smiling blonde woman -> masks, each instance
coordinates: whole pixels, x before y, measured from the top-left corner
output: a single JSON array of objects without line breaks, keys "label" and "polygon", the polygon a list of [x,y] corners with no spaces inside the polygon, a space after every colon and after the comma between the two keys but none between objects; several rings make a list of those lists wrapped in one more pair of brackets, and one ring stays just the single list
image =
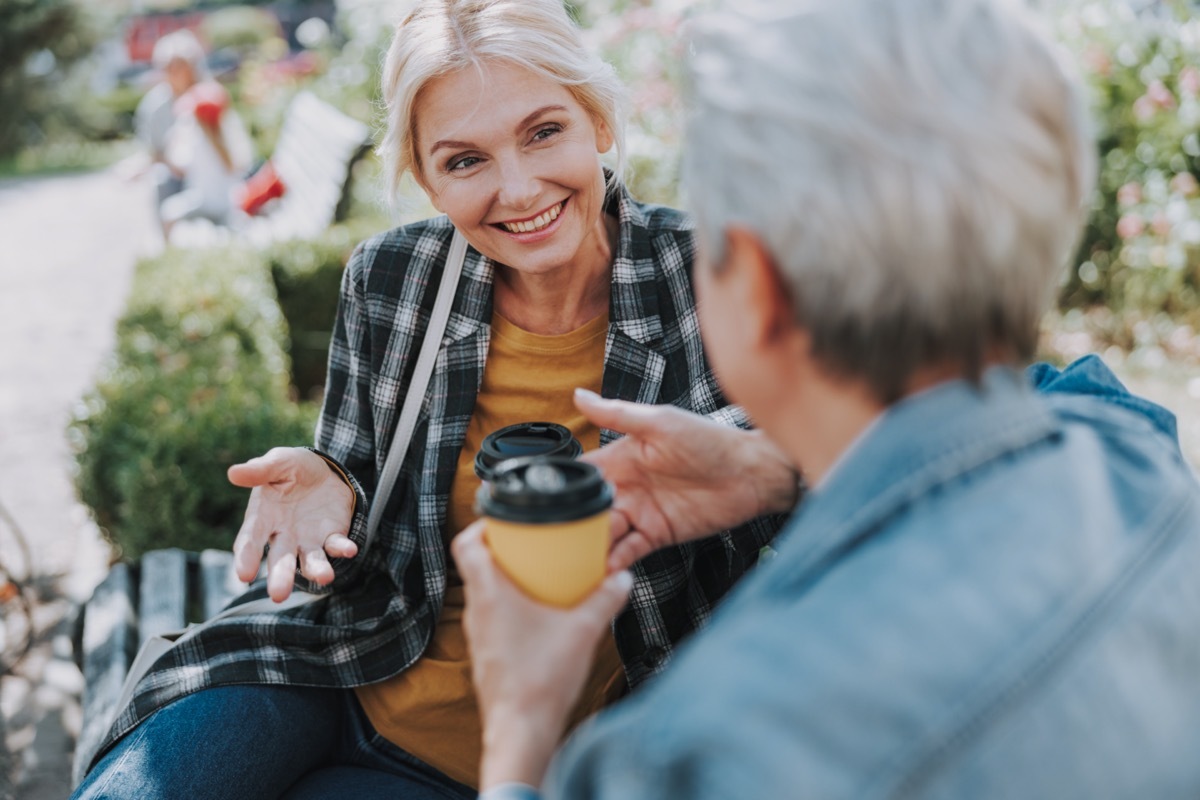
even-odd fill
[{"label": "smiling blonde woman", "polygon": [[[132,704],[120,715],[78,797],[473,797],[478,779],[481,727],[462,628],[463,589],[446,556],[451,537],[474,520],[472,460],[485,434],[513,423],[540,419],[563,424],[589,450],[611,442],[618,434],[590,424],[571,402],[576,387],[631,401],[670,404],[726,422],[744,424],[744,416],[723,398],[703,356],[692,289],[692,223],[677,211],[635,202],[619,181],[623,150],[622,89],[610,66],[588,52],[559,0],[439,0],[421,3],[397,28],[384,73],[388,131],[381,148],[394,184],[410,172],[443,216],[392,230],[362,243],[346,268],[331,350],[326,394],[314,450],[282,447],[230,470],[231,481],[254,490],[234,556],[243,579],[255,577],[268,542],[267,575],[247,595],[286,599],[296,581],[327,587],[325,600],[287,611],[249,616],[207,631],[163,659],[140,683]],[[572,725],[664,668],[675,644],[704,623],[717,602],[751,565],[779,522],[774,517],[660,553],[638,565],[634,601],[616,619],[597,652]],[[367,516],[456,228],[470,245],[428,395],[400,476],[371,549],[363,549]],[[615,170],[605,171],[600,156],[615,149]]]}]

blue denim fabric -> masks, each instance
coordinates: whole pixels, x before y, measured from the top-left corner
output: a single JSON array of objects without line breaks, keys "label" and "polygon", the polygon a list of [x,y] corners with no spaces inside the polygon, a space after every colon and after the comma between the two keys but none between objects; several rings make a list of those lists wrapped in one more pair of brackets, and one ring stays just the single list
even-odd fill
[{"label": "blue denim fabric", "polygon": [[284,798],[288,800],[311,800],[324,797],[385,798],[392,800],[460,800],[477,796],[473,789],[458,783],[383,739],[368,723],[351,691],[279,686],[231,686],[204,690],[183,698],[154,713],[106,754],[71,796],[76,800],[127,799],[132,800],[218,800]]},{"label": "blue denim fabric", "polygon": [[1180,454],[1170,413],[1129,395],[1098,359],[1088,358],[1063,371],[1039,365],[1024,377],[1011,369],[991,369],[978,387],[962,381],[939,386],[891,407],[830,478],[804,502],[775,546],[779,555],[745,579],[716,614],[710,627],[681,649],[667,673],[579,730],[556,760],[544,791],[548,797],[638,798],[1194,798],[1200,796],[1200,509],[1196,480]]}]

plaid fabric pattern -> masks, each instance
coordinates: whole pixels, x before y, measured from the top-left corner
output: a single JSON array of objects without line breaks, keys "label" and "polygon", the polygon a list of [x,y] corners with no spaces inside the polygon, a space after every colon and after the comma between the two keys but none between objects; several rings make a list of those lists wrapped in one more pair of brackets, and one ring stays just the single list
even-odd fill
[{"label": "plaid fabric pattern", "polygon": [[[450,489],[487,358],[492,310],[493,263],[469,248],[448,325],[413,440],[373,545],[353,559],[334,561],[337,577],[326,598],[294,609],[234,618],[218,623],[167,653],[141,681],[131,704],[120,712],[101,747],[101,753],[156,709],[191,692],[218,685],[254,683],[349,687],[390,677],[411,665],[426,647],[441,609],[448,559],[442,535]],[[325,401],[316,434],[318,452],[337,463],[350,478],[358,498],[350,537],[363,547],[368,505],[387,453],[432,307],[454,229],[444,216],[389,231],[360,244],[345,272],[331,349]],[[691,285],[694,246],[690,221],[678,211],[634,202],[622,189],[609,200],[621,223],[614,265],[602,395],[646,403],[668,403],[735,424],[748,424],[742,412],[726,403],[704,358]],[[674,644],[703,624],[718,600],[751,565],[783,520],[764,517],[734,531],[656,553],[636,566],[631,605],[614,622],[614,634],[632,687],[664,667]],[[235,603],[266,595],[261,580]],[[603,430],[602,445],[615,440],[615,432]]]}]

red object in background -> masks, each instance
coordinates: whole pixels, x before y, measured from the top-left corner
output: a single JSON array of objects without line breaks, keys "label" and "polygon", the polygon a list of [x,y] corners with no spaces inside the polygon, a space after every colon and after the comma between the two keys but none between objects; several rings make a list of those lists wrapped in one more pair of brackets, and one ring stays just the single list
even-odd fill
[{"label": "red object in background", "polygon": [[213,81],[206,81],[195,85],[181,96],[176,102],[174,110],[177,116],[194,114],[197,120],[211,129],[219,125],[221,115],[230,104],[229,94],[224,87]]},{"label": "red object in background", "polygon": [[242,185],[239,201],[239,206],[247,214],[253,216],[259,213],[269,201],[283,196],[286,191],[286,187],[276,172],[272,162],[268,160]]},{"label": "red object in background", "polygon": [[132,17],[129,21],[124,36],[126,49],[129,60],[133,63],[145,63],[151,61],[154,47],[158,40],[168,34],[184,28],[189,29],[199,37],[203,15],[198,13],[180,15],[164,14]]}]

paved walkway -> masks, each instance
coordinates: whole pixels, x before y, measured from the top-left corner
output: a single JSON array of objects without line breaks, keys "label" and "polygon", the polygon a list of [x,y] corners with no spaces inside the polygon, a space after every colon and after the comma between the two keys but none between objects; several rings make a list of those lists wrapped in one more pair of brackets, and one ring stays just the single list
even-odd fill
[{"label": "paved walkway", "polygon": [[[36,646],[14,675],[0,679],[0,703],[13,760],[16,795],[24,800],[61,800],[69,794],[70,759],[80,720],[79,695],[83,681],[73,662],[70,641],[71,623],[79,603],[86,599],[107,570],[109,550],[75,497],[70,477],[72,461],[64,431],[73,409],[92,383],[114,340],[114,322],[122,310],[136,258],[157,248],[148,185],[124,183],[110,171],[0,182],[0,385],[0,504],[20,529],[31,550],[33,564],[23,564],[10,526],[0,514],[0,558],[19,577],[29,574],[38,599],[35,608]],[[5,777],[0,775],[0,800],[6,795]]]}]

